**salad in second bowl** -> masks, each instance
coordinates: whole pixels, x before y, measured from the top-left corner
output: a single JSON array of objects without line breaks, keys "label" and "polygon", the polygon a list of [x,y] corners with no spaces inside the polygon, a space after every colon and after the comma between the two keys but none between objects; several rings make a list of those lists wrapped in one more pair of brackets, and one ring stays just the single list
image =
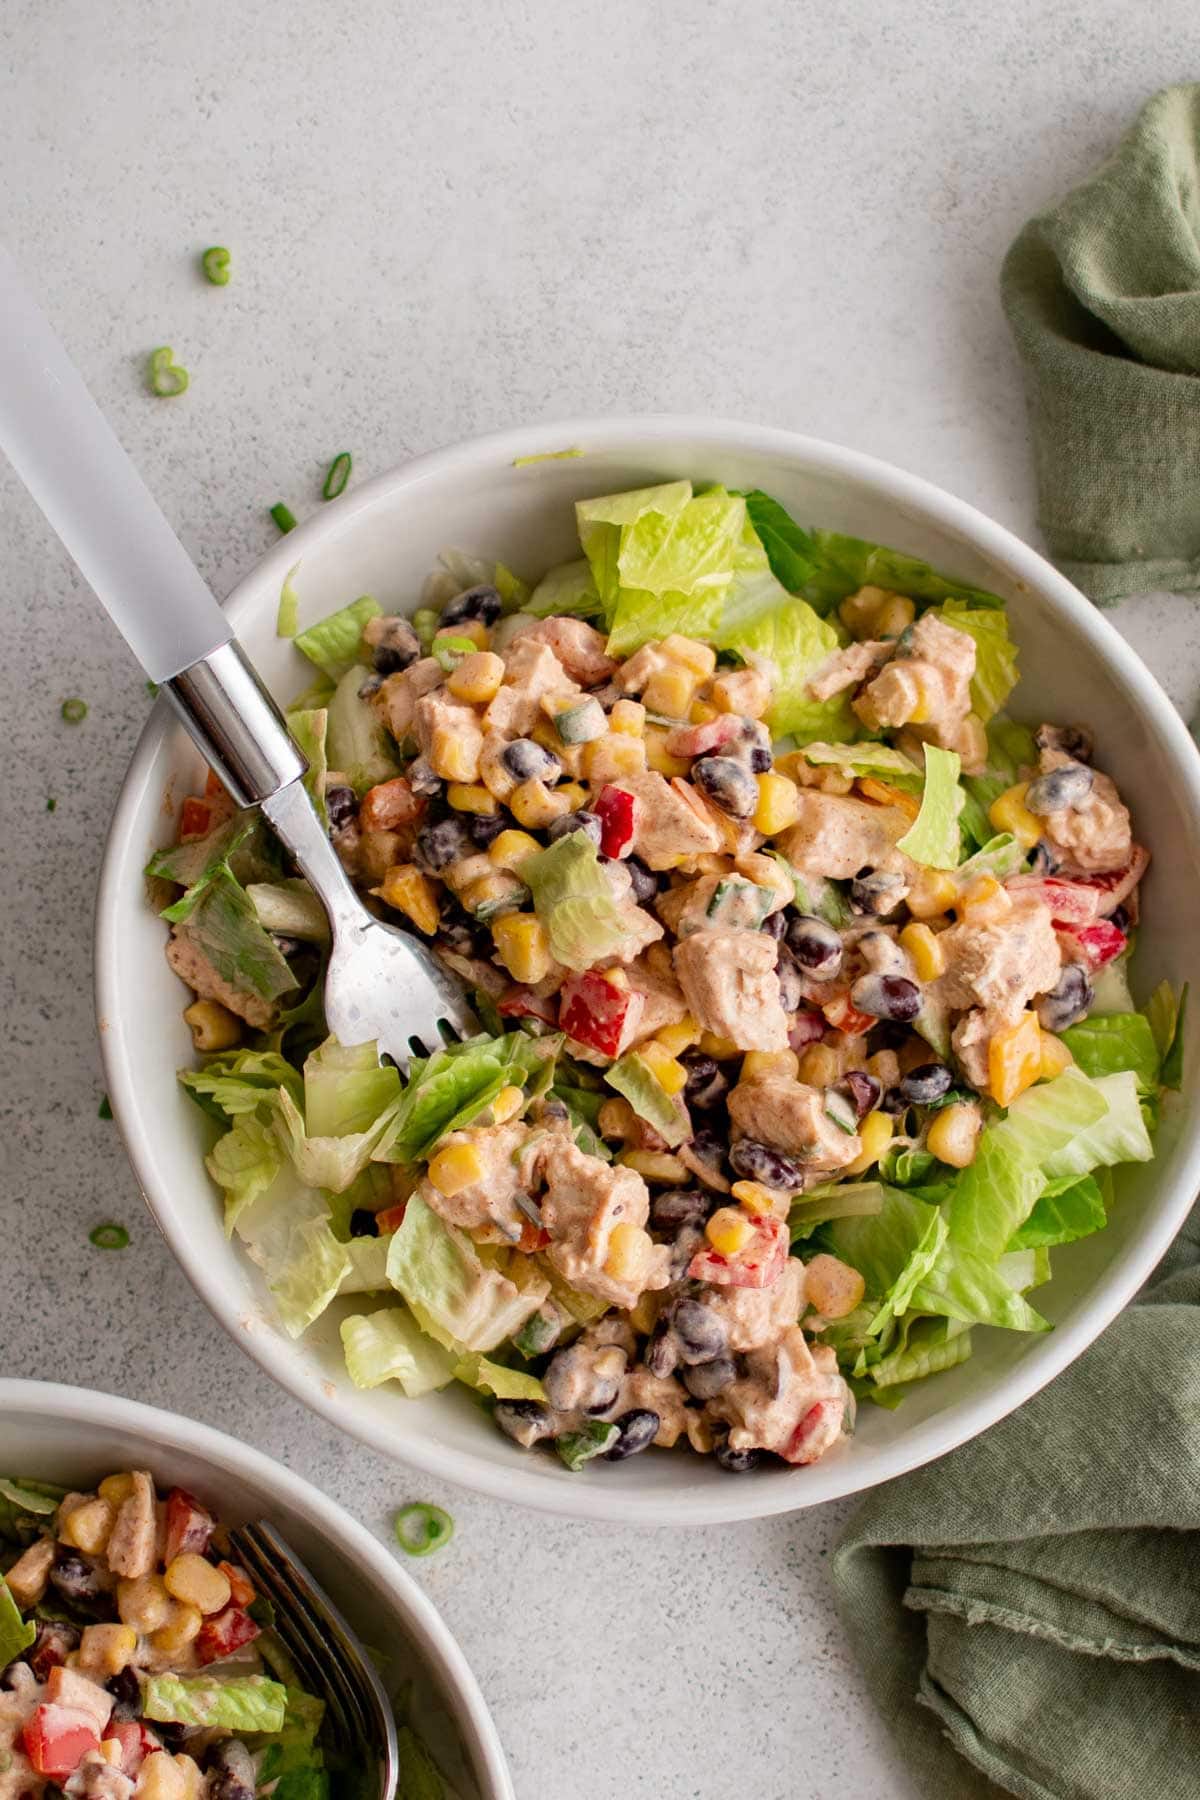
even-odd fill
[{"label": "salad in second bowl", "polygon": [[[218,785],[184,803],[178,842],[157,854],[148,872],[184,890],[166,909],[169,961],[198,997],[185,1011],[203,1060],[180,1078],[221,1127],[207,1166],[291,1333],[336,1307],[351,1380],[421,1394],[457,1379],[487,1395],[496,1424],[524,1447],[551,1443],[568,1468],[683,1443],[729,1470],[816,1461],[852,1428],[856,1399],[893,1404],[911,1384],[966,1359],[976,1327],[1047,1330],[1029,1295],[1050,1277],[1050,1249],[1104,1228],[1114,1165],[1148,1158],[1162,1088],[1179,1085],[1179,1004],[1165,985],[1137,1012],[1126,980],[1148,854],[1083,725],[1008,717],[1018,664],[1002,602],[897,552],[796,524],[770,497],[671,483],[578,504],[582,556],[529,587],[505,568],[446,553],[411,620],[364,597],[295,637],[320,676],[288,716],[311,761],[307,781],[345,867],[379,914],[420,932],[474,992],[485,1034],[413,1064],[407,1083],[374,1049],[326,1040],[320,1002],[324,914],[255,816],[236,814]],[[296,630],[291,587],[281,601],[281,629]]]}]

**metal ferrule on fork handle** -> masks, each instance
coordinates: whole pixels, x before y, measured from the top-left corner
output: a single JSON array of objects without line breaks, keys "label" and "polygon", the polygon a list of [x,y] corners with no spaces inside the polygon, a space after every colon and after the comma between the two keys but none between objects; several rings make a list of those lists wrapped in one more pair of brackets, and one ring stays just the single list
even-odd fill
[{"label": "metal ferrule on fork handle", "polygon": [[288,732],[285,720],[237,642],[229,640],[164,683],[162,689],[208,761],[212,764],[236,803],[243,808],[259,804],[299,779],[309,766]]}]

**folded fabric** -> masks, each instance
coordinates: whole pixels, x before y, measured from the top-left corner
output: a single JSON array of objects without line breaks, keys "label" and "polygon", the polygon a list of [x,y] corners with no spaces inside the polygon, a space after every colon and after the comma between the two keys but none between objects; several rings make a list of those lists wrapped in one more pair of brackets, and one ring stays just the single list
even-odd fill
[{"label": "folded fabric", "polygon": [[1052,557],[1064,572],[1102,605],[1139,590],[1200,590],[1200,512],[1196,473],[1200,460],[1200,83],[1168,88],[1151,99],[1112,156],[1081,185],[1027,225],[1008,252],[1001,279],[1002,300],[1025,367],[1039,498],[1039,521]]},{"label": "folded fabric", "polygon": [[834,1553],[832,1572],[838,1606],[879,1707],[899,1741],[923,1800],[955,1800],[1006,1793],[1039,1800],[1196,1800],[1200,1779],[1200,1206],[1148,1286],[1083,1357],[1009,1419],[939,1461],[875,1491],[850,1521]]}]

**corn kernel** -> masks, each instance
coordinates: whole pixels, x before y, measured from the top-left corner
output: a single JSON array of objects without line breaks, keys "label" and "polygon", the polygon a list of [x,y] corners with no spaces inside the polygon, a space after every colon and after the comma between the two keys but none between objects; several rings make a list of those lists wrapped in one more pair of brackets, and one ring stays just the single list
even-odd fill
[{"label": "corn kernel", "polygon": [[550,973],[552,961],[547,930],[543,922],[532,913],[513,912],[497,919],[492,927],[497,953],[514,980],[525,985],[536,985]]},{"label": "corn kernel", "polygon": [[647,725],[644,736],[646,765],[651,771],[659,773],[669,778],[686,776],[690,772],[691,764],[690,759],[678,757],[666,750],[665,743],[668,733],[664,727],[656,725]]},{"label": "corn kernel", "polygon": [[772,836],[794,824],[799,816],[799,791],[795,782],[783,775],[770,770],[757,776],[759,802],[751,820],[755,828],[765,836]]},{"label": "corn kernel", "polygon": [[962,1103],[940,1109],[930,1124],[926,1139],[927,1148],[939,1160],[955,1168],[965,1168],[974,1161],[982,1123],[980,1111],[974,1104]]},{"label": "corn kernel", "polygon": [[544,829],[571,809],[569,801],[560,791],[552,791],[542,780],[534,779],[521,782],[510,797],[509,807],[518,823],[531,829]]},{"label": "corn kernel", "polygon": [[838,608],[838,616],[852,636],[861,641],[875,636],[875,623],[884,604],[894,596],[888,591],[875,586],[864,586],[841,602]]},{"label": "corn kernel", "polygon": [[859,1132],[861,1147],[860,1154],[843,1168],[842,1173],[846,1175],[863,1173],[877,1162],[885,1153],[892,1136],[895,1120],[889,1115],[877,1111],[871,1113],[862,1121]]},{"label": "corn kernel", "polygon": [[1041,1032],[1036,1015],[1031,1011],[1024,1011],[1014,1025],[994,1034],[988,1045],[988,1090],[1000,1106],[1008,1106],[1039,1077],[1042,1057]]},{"label": "corn kernel", "polygon": [[559,795],[567,800],[569,809],[576,810],[585,807],[589,797],[587,789],[579,783],[572,781],[560,785],[556,790]]},{"label": "corn kernel", "polygon": [[646,709],[643,704],[627,698],[621,698],[614,704],[609,715],[609,726],[611,731],[640,738],[644,733],[646,721]]},{"label": "corn kernel", "polygon": [[[584,743],[567,744],[562,741],[552,721],[547,718],[541,718],[528,734],[536,742],[556,756],[564,773],[571,777],[577,777],[581,772]],[[552,696],[552,703],[557,703],[559,696]]]},{"label": "corn kernel", "polygon": [[648,755],[646,744],[642,739],[619,733],[611,733],[584,746],[581,767],[584,778],[597,785],[640,773],[646,768]]},{"label": "corn kernel", "polygon": [[202,1791],[202,1779],[197,1765],[192,1758],[184,1753],[159,1752],[147,1758],[142,1767],[137,1784],[137,1800],[195,1800]]},{"label": "corn kernel", "polygon": [[447,689],[455,698],[471,704],[485,704],[494,698],[502,683],[506,668],[501,658],[489,650],[480,650],[474,654],[466,656],[449,675],[446,682]]},{"label": "corn kernel", "polygon": [[205,1053],[232,1048],[240,1043],[242,1036],[242,1022],[219,1002],[199,998],[184,1010],[183,1017],[191,1032],[196,1050]]},{"label": "corn kernel", "polygon": [[650,1068],[659,1084],[667,1094],[673,1096],[683,1090],[687,1081],[687,1071],[663,1044],[651,1039],[639,1046],[638,1054]]},{"label": "corn kernel", "polygon": [[525,1099],[524,1091],[519,1086],[511,1085],[502,1089],[493,1102],[491,1112],[495,1124],[503,1124],[515,1117],[522,1109]]},{"label": "corn kernel", "polygon": [[610,984],[624,991],[629,989],[630,984],[627,970],[621,964],[616,964],[603,971],[604,977]]},{"label": "corn kernel", "polygon": [[141,1577],[119,1580],[117,1584],[117,1610],[121,1621],[141,1634],[149,1635],[166,1623],[171,1611],[171,1601],[160,1574],[150,1574]]},{"label": "corn kernel", "polygon": [[906,904],[913,917],[920,920],[935,918],[948,911],[956,902],[958,895],[958,886],[953,876],[948,872],[929,869],[920,869],[906,897]]},{"label": "corn kernel", "polygon": [[204,1615],[220,1612],[230,1602],[231,1588],[227,1577],[203,1556],[193,1552],[184,1552],[174,1558],[164,1572],[164,1585],[173,1599],[193,1606]]},{"label": "corn kernel", "polygon": [[682,666],[690,671],[701,681],[707,680],[713,675],[716,665],[716,652],[708,645],[678,634],[669,634],[658,646],[660,655],[668,661]]},{"label": "corn kernel", "polygon": [[644,691],[643,699],[648,711],[664,715],[669,718],[682,720],[686,718],[697,687],[697,675],[685,666],[677,664],[658,670],[651,678]]},{"label": "corn kernel", "polygon": [[689,1407],[684,1409],[685,1429],[690,1447],[699,1455],[710,1455],[716,1446],[716,1435],[712,1424],[699,1409]]},{"label": "corn kernel", "polygon": [[397,864],[388,870],[379,888],[374,891],[390,906],[404,913],[425,935],[432,935],[437,929],[439,921],[439,908],[433,888],[425,875],[412,864]]},{"label": "corn kernel", "polygon": [[1025,850],[1032,849],[1042,836],[1042,823],[1029,809],[1025,803],[1029,783],[1020,783],[1000,794],[988,809],[988,820],[999,833],[1009,832]]},{"label": "corn kernel", "polygon": [[861,1273],[835,1256],[823,1253],[814,1257],[805,1267],[805,1298],[816,1311],[827,1319],[841,1318],[852,1312],[864,1298],[865,1281]]},{"label": "corn kernel", "polygon": [[988,925],[1004,918],[1011,912],[1011,899],[1001,884],[991,874],[982,874],[974,879],[956,898],[955,908],[961,921],[968,921],[973,925]]},{"label": "corn kernel", "polygon": [[731,1207],[722,1207],[711,1215],[705,1226],[705,1235],[712,1248],[722,1256],[733,1256],[746,1247],[753,1238],[754,1229],[745,1212]]},{"label": "corn kernel", "polygon": [[623,1166],[631,1168],[647,1182],[659,1186],[681,1187],[686,1185],[693,1179],[685,1165],[678,1157],[668,1153],[642,1150],[630,1150],[622,1153],[617,1160]]},{"label": "corn kernel", "polygon": [[138,1634],[130,1625],[106,1623],[84,1627],[79,1646],[80,1667],[87,1671],[96,1671],[103,1679],[119,1674],[131,1661],[136,1651]]},{"label": "corn kernel", "polygon": [[914,922],[905,926],[899,934],[899,942],[911,957],[917,978],[922,983],[933,981],[945,972],[946,963],[945,952],[939,938],[927,924]]},{"label": "corn kernel", "polygon": [[478,1150],[472,1143],[461,1142],[448,1145],[434,1156],[428,1164],[428,1178],[440,1194],[451,1197],[480,1181],[484,1173],[484,1166]]},{"label": "corn kernel", "polygon": [[882,639],[898,638],[915,620],[915,606],[910,598],[893,593],[882,604],[873,621],[873,636]]},{"label": "corn kernel", "polygon": [[478,779],[501,802],[505,803],[518,784],[504,762],[503,754],[508,744],[496,734],[488,733],[479,758]]},{"label": "corn kernel", "polygon": [[688,713],[689,722],[696,725],[708,723],[718,716],[717,709],[706,701],[701,698],[692,703]]},{"label": "corn kernel", "polygon": [[1041,1056],[1039,1072],[1039,1079],[1054,1079],[1074,1064],[1074,1058],[1070,1050],[1063,1040],[1051,1033],[1043,1031],[1041,1041]]},{"label": "corn kernel", "polygon": [[800,1057],[798,1073],[801,1081],[809,1086],[825,1088],[834,1085],[841,1077],[841,1059],[832,1045],[821,1043],[814,1043],[805,1048]]},{"label": "corn kernel", "polygon": [[758,669],[748,667],[723,672],[713,681],[712,688],[713,704],[719,713],[732,713],[755,719],[761,718],[771,704],[772,686],[768,677]]},{"label": "corn kernel", "polygon": [[646,1273],[652,1244],[648,1232],[632,1222],[618,1222],[609,1233],[607,1253],[604,1266],[605,1272],[611,1279],[641,1288]]},{"label": "corn kernel", "polygon": [[876,1052],[867,1058],[866,1068],[880,1083],[885,1092],[898,1084],[901,1073],[898,1057],[894,1050],[886,1049]]},{"label": "corn kernel", "polygon": [[683,1051],[696,1045],[701,1037],[700,1028],[690,1015],[683,1020],[677,1023],[661,1027],[656,1034],[657,1041],[667,1049],[672,1056],[679,1056]]},{"label": "corn kernel", "polygon": [[104,1551],[115,1521],[115,1510],[108,1500],[98,1497],[75,1508],[60,1526],[59,1537],[61,1541],[89,1555],[98,1556]]},{"label": "corn kernel", "polygon": [[97,1491],[100,1497],[106,1500],[116,1509],[134,1492],[134,1480],[130,1471],[111,1474],[99,1483]]},{"label": "corn kernel", "polygon": [[788,1079],[797,1079],[800,1068],[800,1059],[796,1052],[789,1049],[782,1051],[750,1051],[746,1053],[742,1066],[740,1080],[744,1082],[763,1077],[778,1077]]},{"label": "corn kernel", "polygon": [[434,641],[456,638],[468,639],[480,649],[485,649],[489,641],[489,630],[481,619],[460,621],[452,625],[442,627],[436,632]]},{"label": "corn kernel", "polygon": [[493,816],[499,811],[499,802],[486,786],[478,783],[450,783],[446,791],[446,798],[450,808],[481,816]]},{"label": "corn kernel", "polygon": [[778,1193],[758,1182],[740,1179],[732,1184],[731,1193],[746,1212],[754,1216],[763,1215],[774,1216],[779,1209],[778,1202],[787,1203],[787,1195]]},{"label": "corn kernel", "polygon": [[498,868],[512,871],[528,856],[539,852],[542,847],[533,836],[526,832],[517,830],[507,830],[500,833],[493,841],[487,852],[490,861]]},{"label": "corn kernel", "polygon": [[102,1739],[99,1745],[99,1754],[103,1762],[111,1767],[121,1768],[123,1761],[123,1748],[120,1740],[112,1737]]},{"label": "corn kernel", "polygon": [[740,1054],[738,1046],[731,1040],[708,1031],[701,1031],[699,1048],[706,1054],[719,1061],[732,1059]]},{"label": "corn kernel", "polygon": [[862,797],[873,802],[901,810],[909,820],[916,820],[920,810],[920,804],[916,796],[871,777],[860,778],[857,784]]},{"label": "corn kernel", "polygon": [[176,1655],[196,1638],[203,1622],[203,1616],[197,1607],[187,1602],[169,1600],[169,1611],[165,1622],[150,1634],[149,1641],[154,1649],[168,1655]]},{"label": "corn kernel", "polygon": [[444,725],[433,729],[428,759],[434,773],[447,782],[473,783],[479,779],[479,760],[482,744],[478,734]]},{"label": "corn kernel", "polygon": [[929,723],[934,705],[934,698],[924,678],[914,669],[912,673],[912,679],[915,690],[914,706],[908,715],[907,723],[918,724]]},{"label": "corn kernel", "polygon": [[482,875],[466,883],[458,893],[463,907],[474,915],[486,906],[490,912],[499,912],[503,903],[508,901],[515,910],[525,896],[525,889],[519,878],[507,871],[496,869],[491,873]]},{"label": "corn kernel", "polygon": [[636,1136],[638,1131],[638,1119],[629,1102],[622,1097],[614,1097],[603,1102],[598,1112],[598,1128],[602,1137],[624,1139]]}]

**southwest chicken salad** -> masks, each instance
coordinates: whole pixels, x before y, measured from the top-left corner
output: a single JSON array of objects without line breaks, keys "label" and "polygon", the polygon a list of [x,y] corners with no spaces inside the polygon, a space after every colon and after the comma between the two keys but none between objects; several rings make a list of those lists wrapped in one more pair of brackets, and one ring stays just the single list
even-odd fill
[{"label": "southwest chicken salad", "polygon": [[[769,496],[675,482],[579,503],[580,557],[529,585],[503,565],[445,552],[411,618],[364,596],[294,637],[317,676],[287,715],[310,764],[306,782],[346,870],[378,915],[420,934],[473,993],[483,1032],[398,1071],[371,1044],[343,1046],[327,1036],[320,1004],[327,921],[257,815],[238,813],[216,781],[183,805],[177,841],[156,854],[171,965],[196,995],[185,1012],[202,1060],[179,1078],[218,1127],[206,1165],[224,1196],[226,1224],[261,1268],[285,1329],[297,1336],[333,1308],[352,1381],[418,1396],[458,1380],[484,1395],[497,1426],[524,1447],[549,1446],[569,1469],[683,1443],[730,1471],[816,1461],[852,1429],[857,1401],[895,1404],[912,1384],[968,1358],[975,1329],[1047,1330],[1032,1296],[1049,1279],[1051,1250],[1105,1227],[1117,1164],[1148,1160],[1163,1091],[1178,1086],[1182,1000],[1164,983],[1138,1011],[1127,980],[1149,855],[1085,725],[1010,716],[1018,659],[1001,600],[891,549],[799,525]],[[288,583],[280,618],[293,631],[297,597]]]}]

